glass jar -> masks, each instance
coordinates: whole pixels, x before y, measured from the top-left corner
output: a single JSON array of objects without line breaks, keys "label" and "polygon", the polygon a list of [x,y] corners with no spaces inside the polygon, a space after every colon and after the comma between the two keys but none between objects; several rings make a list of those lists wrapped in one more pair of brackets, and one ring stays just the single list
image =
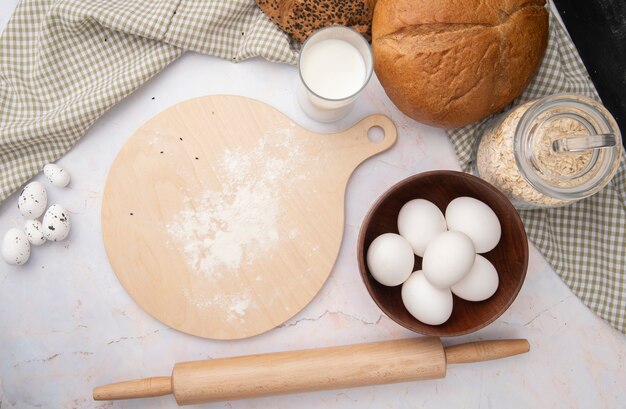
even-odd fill
[{"label": "glass jar", "polygon": [[622,150],[620,131],[614,118],[601,104],[589,98],[574,94],[558,94],[525,103],[492,119],[475,143],[472,158],[473,173],[494,185],[504,192],[518,209],[554,207],[567,205],[596,193],[610,181],[618,169]]}]

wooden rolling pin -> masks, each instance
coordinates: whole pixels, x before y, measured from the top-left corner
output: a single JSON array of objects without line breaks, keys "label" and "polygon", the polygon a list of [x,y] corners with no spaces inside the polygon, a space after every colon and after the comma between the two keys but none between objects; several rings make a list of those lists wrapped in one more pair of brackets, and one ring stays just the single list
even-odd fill
[{"label": "wooden rolling pin", "polygon": [[468,363],[496,359],[528,352],[530,347],[526,339],[482,341],[444,347],[437,336],[411,339],[256,355],[180,363],[174,366],[171,377],[156,377],[129,381],[97,387],[93,391],[93,399],[98,400],[114,400],[162,396],[173,393],[178,404],[182,405],[301,392],[440,378],[445,376],[447,364]]}]

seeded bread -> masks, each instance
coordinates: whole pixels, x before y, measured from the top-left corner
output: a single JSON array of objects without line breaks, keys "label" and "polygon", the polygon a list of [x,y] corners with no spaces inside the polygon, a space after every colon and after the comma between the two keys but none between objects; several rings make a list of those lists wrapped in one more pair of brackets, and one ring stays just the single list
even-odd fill
[{"label": "seeded bread", "polygon": [[334,25],[343,25],[354,29],[370,40],[371,36],[371,24],[372,12],[375,0],[255,0],[260,8],[284,31],[294,37],[297,41],[304,42],[316,29]]},{"label": "seeded bread", "polygon": [[374,13],[372,46],[376,73],[388,96],[401,111],[422,123],[447,128],[464,126],[500,110],[521,94],[537,70],[547,45],[548,29],[548,16],[543,0],[379,0]]}]

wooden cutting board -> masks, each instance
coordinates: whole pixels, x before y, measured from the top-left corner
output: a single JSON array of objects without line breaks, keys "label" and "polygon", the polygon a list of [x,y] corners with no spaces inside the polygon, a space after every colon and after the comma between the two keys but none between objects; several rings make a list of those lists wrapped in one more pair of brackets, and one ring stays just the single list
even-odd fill
[{"label": "wooden cutting board", "polygon": [[[150,119],[125,143],[110,169],[103,197],[102,220],[103,239],[110,262],[120,282],[137,303],[152,316],[177,330],[203,337],[217,339],[236,339],[256,335],[280,325],[305,307],[320,289],[329,275],[337,257],[343,235],[345,187],[352,172],[362,161],[391,147],[396,139],[396,130],[391,120],[382,115],[370,115],[346,131],[335,134],[317,134],[301,128],[275,109],[261,102],[237,96],[207,96],[179,103]],[[384,139],[376,144],[368,139],[368,130],[376,125],[384,131]]]}]

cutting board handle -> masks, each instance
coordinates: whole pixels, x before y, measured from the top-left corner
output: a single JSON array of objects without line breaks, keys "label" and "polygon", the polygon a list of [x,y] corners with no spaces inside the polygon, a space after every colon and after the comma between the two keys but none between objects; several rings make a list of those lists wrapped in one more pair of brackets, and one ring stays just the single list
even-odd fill
[{"label": "cutting board handle", "polygon": [[[395,125],[390,118],[381,114],[374,114],[366,117],[344,132],[340,132],[337,136],[348,139],[353,139],[352,142],[358,149],[364,153],[366,158],[386,150],[393,146],[397,138],[397,130]],[[368,136],[368,132],[375,127],[382,129],[383,135],[383,139],[377,142],[371,141]]]}]

